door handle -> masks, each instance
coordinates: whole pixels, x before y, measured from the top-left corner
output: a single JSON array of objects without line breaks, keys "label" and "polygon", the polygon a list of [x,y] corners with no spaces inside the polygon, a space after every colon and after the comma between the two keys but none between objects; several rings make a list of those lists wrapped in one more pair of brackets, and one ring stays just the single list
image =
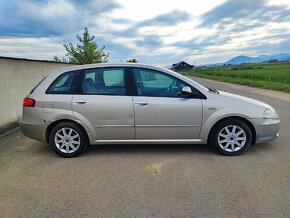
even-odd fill
[{"label": "door handle", "polygon": [[75,101],[74,99],[72,103],[75,104],[84,104],[87,102],[84,100],[80,99],[76,99]]},{"label": "door handle", "polygon": [[150,103],[146,102],[137,102],[135,103],[136,105],[145,106],[149,104]]}]

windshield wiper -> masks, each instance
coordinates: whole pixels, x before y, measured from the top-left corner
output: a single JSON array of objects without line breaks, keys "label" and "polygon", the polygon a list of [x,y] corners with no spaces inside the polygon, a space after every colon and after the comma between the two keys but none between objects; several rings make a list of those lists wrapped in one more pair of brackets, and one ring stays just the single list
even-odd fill
[{"label": "windshield wiper", "polygon": [[210,92],[214,93],[219,94],[219,91],[215,89],[207,87],[209,91]]}]

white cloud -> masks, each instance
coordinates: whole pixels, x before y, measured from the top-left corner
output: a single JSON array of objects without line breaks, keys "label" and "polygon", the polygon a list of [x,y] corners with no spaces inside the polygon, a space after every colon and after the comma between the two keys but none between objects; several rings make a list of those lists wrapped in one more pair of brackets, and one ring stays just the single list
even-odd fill
[{"label": "white cloud", "polygon": [[0,38],[0,51],[3,52],[4,56],[24,58],[30,58],[39,59],[52,60],[52,58],[56,55],[63,56],[64,52],[64,48],[63,48],[62,44],[56,42],[52,39],[48,38],[21,38],[17,37],[17,38],[13,37],[15,38]]},{"label": "white cloud", "polygon": [[119,2],[123,7],[113,12],[112,15],[113,17],[131,19],[136,21],[140,21],[154,17],[160,14],[163,14],[171,11],[177,9],[184,11],[197,16],[207,11],[226,1],[224,0],[214,0],[216,1],[210,0],[197,1],[189,0],[158,0],[160,1],[152,0],[141,1],[135,0],[137,1],[127,0],[122,0]]},{"label": "white cloud", "polygon": [[[253,8],[249,1],[245,1],[229,0],[205,0],[201,1],[183,0],[149,0],[143,1],[121,0],[117,1],[111,0],[87,0],[83,1],[73,0],[51,0],[35,1],[16,0],[16,5],[20,12],[16,13],[11,6],[12,19],[6,18],[4,13],[11,3],[2,1],[0,9],[0,18],[7,19],[0,26],[0,55],[44,59],[51,59],[55,54],[64,58],[65,52],[62,43],[75,42],[75,34],[81,34],[84,26],[88,27],[91,34],[96,36],[96,40],[100,45],[104,44],[110,52],[113,60],[126,59],[130,57],[134,57],[149,64],[166,65],[182,59],[192,62],[209,63],[225,61],[233,56],[242,54],[251,55],[259,55],[264,53],[283,52],[290,52],[290,48],[286,47],[289,43],[284,42],[290,35],[290,24],[287,14],[290,9],[290,0],[256,0],[254,5],[265,6],[262,16],[253,16],[254,12],[262,8]],[[213,11],[217,14],[211,18],[219,18],[223,20],[210,19],[210,25],[200,25],[203,21],[205,13],[212,15]],[[246,10],[253,11],[253,13],[231,13],[235,10],[239,11],[239,8],[231,8],[237,5],[245,6]],[[23,19],[28,17],[28,23],[17,21]],[[223,16],[223,13],[229,13],[229,16]],[[21,31],[25,31],[25,35],[21,35]],[[8,25],[11,19],[13,25]],[[29,35],[30,31],[36,35]],[[227,11],[224,6],[229,6]],[[42,35],[42,31],[48,34]],[[234,16],[239,16],[236,20]],[[15,27],[12,32],[11,27]]]},{"label": "white cloud", "polygon": [[21,3],[21,7],[24,13],[31,13],[38,17],[43,17],[43,19],[51,19],[57,17],[67,17],[76,16],[77,11],[74,7],[69,1],[65,0],[51,0],[45,3],[40,3],[36,4],[32,2],[22,0]]}]

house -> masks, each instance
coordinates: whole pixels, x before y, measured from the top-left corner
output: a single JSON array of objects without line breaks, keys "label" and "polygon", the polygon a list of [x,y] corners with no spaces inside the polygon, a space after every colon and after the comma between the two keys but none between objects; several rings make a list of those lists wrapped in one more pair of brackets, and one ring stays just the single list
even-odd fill
[{"label": "house", "polygon": [[191,65],[185,62],[186,61],[181,61],[181,62],[174,64],[171,65],[173,66],[169,69],[176,71],[179,71],[192,70],[194,66],[195,65]]}]

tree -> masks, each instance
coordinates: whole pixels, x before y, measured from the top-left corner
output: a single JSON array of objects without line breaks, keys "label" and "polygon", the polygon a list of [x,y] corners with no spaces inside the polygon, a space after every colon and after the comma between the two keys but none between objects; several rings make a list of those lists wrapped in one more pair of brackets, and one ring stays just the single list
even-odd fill
[{"label": "tree", "polygon": [[137,59],[135,58],[131,58],[127,60],[126,61],[126,62],[137,63],[138,63]]},{"label": "tree", "polygon": [[65,48],[67,52],[66,56],[68,56],[68,61],[69,63],[80,64],[86,64],[99,63],[106,62],[108,61],[109,53],[104,51],[105,47],[106,46],[103,46],[99,47],[96,42],[92,41],[94,40],[94,36],[90,36],[89,32],[87,28],[84,28],[83,38],[82,36],[76,35],[76,36],[81,43],[75,46],[71,43],[62,45],[65,47]]},{"label": "tree", "polygon": [[64,58],[62,58],[62,61],[58,56],[54,56],[53,59],[54,62],[65,63],[67,63],[67,60]]}]

